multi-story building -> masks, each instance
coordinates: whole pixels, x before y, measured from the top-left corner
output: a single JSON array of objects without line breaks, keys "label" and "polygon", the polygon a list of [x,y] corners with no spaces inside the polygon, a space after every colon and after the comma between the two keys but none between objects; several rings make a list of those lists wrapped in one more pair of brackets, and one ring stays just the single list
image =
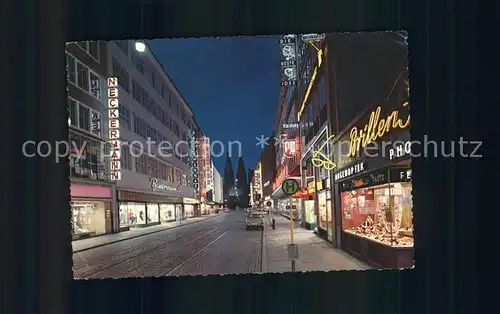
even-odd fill
[{"label": "multi-story building", "polygon": [[[262,195],[265,205],[269,207],[274,207],[274,202],[270,195],[274,192],[273,185],[274,179],[276,175],[276,153],[274,145],[274,140],[270,140],[261,155],[259,160],[260,160],[262,171]],[[270,138],[274,138],[273,134]]]},{"label": "multi-story building", "polygon": [[69,139],[71,148],[70,165],[72,228],[73,239],[77,239],[119,231],[112,223],[118,218],[115,203],[115,185],[110,179],[108,156],[104,150],[104,144],[108,139],[107,124],[107,94],[106,90],[107,68],[107,46],[105,42],[90,41],[70,43],[66,44],[66,58],[69,122]]},{"label": "multi-story building", "polygon": [[108,71],[110,76],[117,78],[119,87],[119,113],[120,123],[119,128],[121,144],[121,180],[117,181],[117,195],[120,217],[118,224],[121,229],[139,226],[146,226],[194,217],[200,202],[196,189],[189,181],[189,175],[192,171],[189,158],[190,152],[186,142],[190,131],[197,128],[192,110],[147,45],[145,51],[141,52],[135,50],[131,41],[110,41],[108,45]]},{"label": "multi-story building", "polygon": [[201,214],[206,215],[212,213],[214,209],[213,192],[213,188],[214,188],[212,179],[213,177],[212,160],[211,162],[210,148],[211,146],[209,137],[202,135],[199,140],[199,167],[201,199]]},{"label": "multi-story building", "polygon": [[214,202],[220,205],[223,204],[223,178],[221,174],[216,167],[212,164],[213,171],[214,193]]}]

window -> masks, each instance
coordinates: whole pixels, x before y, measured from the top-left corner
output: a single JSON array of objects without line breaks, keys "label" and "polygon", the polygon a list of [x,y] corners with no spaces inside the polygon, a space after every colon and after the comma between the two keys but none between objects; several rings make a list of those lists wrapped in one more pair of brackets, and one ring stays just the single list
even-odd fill
[{"label": "window", "polygon": [[[136,150],[136,155],[140,155],[136,157],[135,158],[135,162],[136,172],[139,173],[143,174],[147,174],[146,162],[146,155],[141,152],[139,153],[139,150]],[[139,154],[137,154],[138,152]]]},{"label": "window", "polygon": [[67,80],[72,83],[75,84],[76,84],[76,59],[71,56],[67,54],[66,53],[66,57],[67,75]]},{"label": "window", "polygon": [[131,157],[130,151],[128,146],[122,146],[121,149],[121,157],[122,163],[121,165],[124,169],[131,170]]},{"label": "window", "polygon": [[169,95],[169,106],[171,109],[172,105],[172,98],[170,93]]},{"label": "window", "polygon": [[87,51],[91,57],[92,56],[95,60],[99,61],[99,46],[98,41],[89,41],[88,44],[88,49]]},{"label": "window", "polygon": [[181,184],[181,170],[177,169],[176,168],[175,175],[175,183],[177,184]]},{"label": "window", "polygon": [[101,93],[100,95],[101,85],[101,81],[99,76],[92,72],[89,73],[90,77],[90,93],[95,97],[98,99],[101,99]]},{"label": "window", "polygon": [[124,90],[128,92],[130,91],[129,87],[129,83],[130,77],[129,79],[129,74],[120,64],[113,56],[112,58],[112,75],[118,79],[118,83]]},{"label": "window", "polygon": [[141,56],[140,57],[136,51],[133,51],[132,54],[132,60],[138,71],[144,74],[144,61]]},{"label": "window", "polygon": [[134,81],[136,80],[132,80],[132,90],[133,98],[142,105],[144,102],[144,91],[140,86],[139,84]]},{"label": "window", "polygon": [[154,135],[153,133],[154,129],[149,125],[147,125],[147,138],[152,139],[153,139]]},{"label": "window", "polygon": [[179,117],[180,113],[179,103],[176,103],[176,113]]},{"label": "window", "polygon": [[145,105],[147,110],[153,114],[154,116],[155,114],[155,109],[156,105],[154,100],[148,93],[144,91],[144,96],[146,101]]},{"label": "window", "polygon": [[165,164],[163,163],[159,163],[159,169],[157,177],[163,180],[166,180],[166,174],[167,168]]},{"label": "window", "polygon": [[167,126],[172,132],[173,128],[173,120],[170,116],[168,119],[168,124]]},{"label": "window", "polygon": [[161,85],[161,94],[162,98],[165,98],[166,94],[165,87],[164,85]]},{"label": "window", "polygon": [[77,45],[88,54],[96,60],[99,61],[99,49],[98,42],[96,41],[80,41],[82,42],[78,42]]},{"label": "window", "polygon": [[155,74],[153,70],[152,69],[151,74],[149,80],[152,86],[152,87],[156,89],[155,84]]},{"label": "window", "polygon": [[79,128],[84,130],[90,132],[90,110],[89,108],[84,106],[83,104],[79,103]]},{"label": "window", "polygon": [[69,98],[68,99],[68,104],[69,112],[70,124],[71,126],[78,127],[78,105],[76,100]]},{"label": "window", "polygon": [[121,41],[115,41],[115,42],[120,49],[121,49],[124,54],[128,56],[129,53],[128,48],[128,41],[124,40],[119,40]]},{"label": "window", "polygon": [[182,185],[187,187],[188,185],[187,175],[186,173],[182,173]]},{"label": "window", "polygon": [[81,63],[77,62],[77,67],[76,65],[77,73],[77,86],[87,91],[89,90],[89,72],[87,67]]},{"label": "window", "polygon": [[119,107],[119,117],[120,121],[126,123],[128,129],[130,130],[130,113],[129,109],[122,104],[120,102]]},{"label": "window", "polygon": [[157,120],[163,123],[164,110],[158,105],[155,105],[155,116]]},{"label": "window", "polygon": [[173,173],[173,167],[171,166],[167,166],[167,181],[172,182],[174,182]]},{"label": "window", "polygon": [[157,171],[157,160],[151,157],[146,157],[147,161],[147,174],[152,177],[153,177],[156,175]]}]

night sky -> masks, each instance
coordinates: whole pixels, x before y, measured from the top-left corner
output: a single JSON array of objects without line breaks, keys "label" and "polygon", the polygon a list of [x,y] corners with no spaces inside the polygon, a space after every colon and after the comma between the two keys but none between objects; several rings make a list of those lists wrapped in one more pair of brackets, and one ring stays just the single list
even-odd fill
[{"label": "night sky", "polygon": [[[213,141],[217,140],[223,142],[227,148],[228,141],[240,141],[246,168],[254,168],[262,150],[256,143],[261,134],[269,136],[273,128],[274,116],[278,104],[280,88],[279,49],[277,36],[261,36],[259,37],[236,37],[160,40],[147,41],[149,46],[194,112],[196,120],[205,134]],[[225,155],[213,159],[215,166],[223,175],[225,164]],[[234,146],[233,166],[235,173],[237,155],[236,146]]]}]

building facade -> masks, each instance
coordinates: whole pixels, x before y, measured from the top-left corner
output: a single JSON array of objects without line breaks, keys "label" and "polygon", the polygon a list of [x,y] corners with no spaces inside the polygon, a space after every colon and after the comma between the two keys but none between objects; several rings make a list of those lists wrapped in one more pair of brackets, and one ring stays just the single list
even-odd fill
[{"label": "building facade", "polygon": [[218,204],[223,204],[223,178],[221,174],[216,167],[212,164],[213,171],[214,177],[214,202]]},{"label": "building facade", "polygon": [[114,223],[118,218],[115,202],[115,184],[110,179],[109,159],[104,148],[108,139],[107,124],[107,94],[106,90],[107,70],[107,46],[105,42],[95,41],[86,41],[66,44],[66,64],[67,74],[69,141],[71,146],[70,163],[71,203],[72,218],[71,222],[73,239],[78,239],[110,233],[118,231]]},{"label": "building facade", "polygon": [[142,227],[195,217],[200,201],[196,190],[188,180],[192,166],[189,159],[190,153],[187,141],[190,130],[195,129],[193,112],[149,48],[142,52],[135,51],[133,41],[110,41],[108,45],[108,74],[118,79],[120,104],[119,108],[121,151],[121,180],[116,182],[119,213],[118,227],[122,230],[134,227]]}]

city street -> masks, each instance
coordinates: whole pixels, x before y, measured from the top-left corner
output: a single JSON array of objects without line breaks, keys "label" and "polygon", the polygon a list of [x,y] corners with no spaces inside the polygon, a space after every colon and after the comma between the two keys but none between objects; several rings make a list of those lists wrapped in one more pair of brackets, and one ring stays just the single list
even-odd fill
[{"label": "city street", "polygon": [[257,273],[261,272],[262,231],[246,231],[245,224],[246,213],[242,211],[234,211],[217,217],[182,226],[114,243],[75,253],[73,257],[73,270],[75,278],[105,278],[148,277],[191,275]]},{"label": "city street", "polygon": [[[73,269],[75,278],[112,278],[178,276],[187,275],[240,274],[271,272],[287,272],[291,271],[286,250],[286,246],[289,240],[289,221],[280,216],[276,216],[276,230],[272,230],[268,224],[270,216],[265,216],[266,226],[265,231],[255,230],[247,231],[245,227],[246,211],[233,211],[211,218],[141,236],[78,251],[73,254]],[[360,270],[370,268],[347,254],[332,248],[324,241],[310,231],[297,226],[295,230],[296,240],[299,245],[300,256],[297,262],[297,271]]]}]

